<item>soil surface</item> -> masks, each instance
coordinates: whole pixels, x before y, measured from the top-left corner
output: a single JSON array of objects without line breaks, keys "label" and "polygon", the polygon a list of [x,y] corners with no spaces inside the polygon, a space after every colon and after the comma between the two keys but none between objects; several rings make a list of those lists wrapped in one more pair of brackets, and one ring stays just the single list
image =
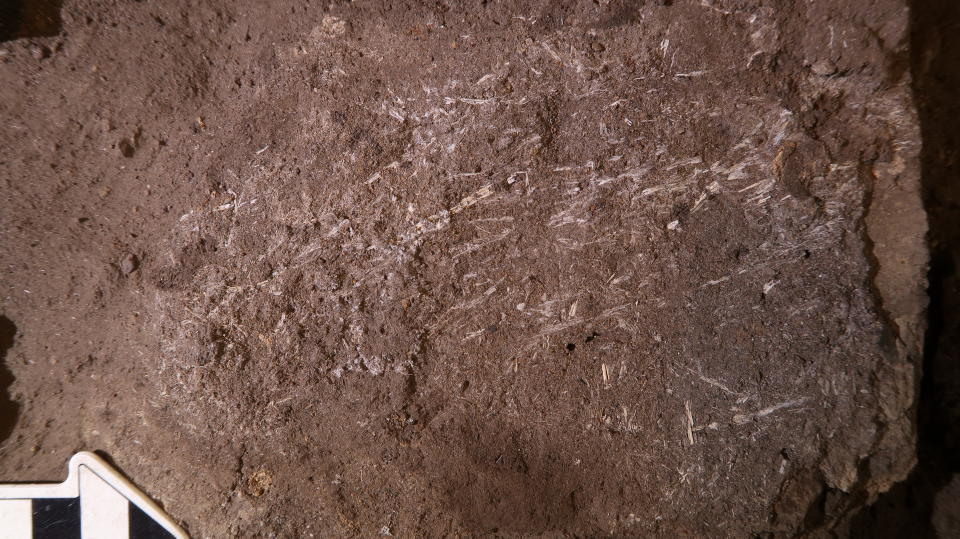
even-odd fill
[{"label": "soil surface", "polygon": [[0,474],[5,480],[60,479],[72,452],[101,450],[197,537],[430,536],[461,535],[772,536],[849,531],[862,507],[908,476],[915,463],[917,390],[926,326],[927,216],[922,202],[920,128],[911,93],[910,15],[903,0],[797,2],[789,5],[734,1],[432,2],[259,3],[65,0],[12,7],[0,34],[0,260],[0,342],[4,355]]}]

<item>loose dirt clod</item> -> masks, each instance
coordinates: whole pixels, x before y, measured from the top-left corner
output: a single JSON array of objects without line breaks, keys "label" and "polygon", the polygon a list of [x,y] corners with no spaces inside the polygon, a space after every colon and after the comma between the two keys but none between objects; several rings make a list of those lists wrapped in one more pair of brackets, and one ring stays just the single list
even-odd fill
[{"label": "loose dirt clod", "polygon": [[249,477],[247,484],[247,492],[254,497],[259,497],[264,495],[271,487],[273,480],[272,476],[266,470],[259,470]]}]

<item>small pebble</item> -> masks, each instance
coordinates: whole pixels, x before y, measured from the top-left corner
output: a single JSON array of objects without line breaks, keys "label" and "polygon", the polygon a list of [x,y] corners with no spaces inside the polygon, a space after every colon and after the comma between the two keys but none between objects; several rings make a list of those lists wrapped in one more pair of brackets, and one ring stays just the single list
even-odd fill
[{"label": "small pebble", "polygon": [[120,261],[120,269],[124,275],[128,275],[137,270],[139,266],[139,259],[133,253],[129,253]]},{"label": "small pebble", "polygon": [[50,50],[48,47],[41,45],[35,45],[30,48],[30,52],[32,57],[37,60],[42,60],[48,58],[50,55]]},{"label": "small pebble", "polygon": [[813,64],[812,69],[813,73],[820,76],[827,76],[831,75],[835,73],[837,69],[835,65],[829,60],[821,60]]},{"label": "small pebble", "polygon": [[605,50],[605,46],[602,43],[598,42],[593,42],[591,45],[592,50],[597,52],[601,52]]}]

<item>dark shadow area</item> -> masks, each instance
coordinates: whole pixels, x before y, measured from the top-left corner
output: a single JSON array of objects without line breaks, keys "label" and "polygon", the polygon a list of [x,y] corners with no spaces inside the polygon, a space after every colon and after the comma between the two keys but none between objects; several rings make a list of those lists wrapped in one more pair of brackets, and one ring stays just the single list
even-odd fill
[{"label": "dark shadow area", "polygon": [[0,444],[8,437],[16,423],[19,405],[10,399],[6,391],[14,378],[6,366],[5,361],[7,352],[13,345],[16,333],[16,326],[11,320],[4,316],[0,316]]},{"label": "dark shadow area", "polygon": [[931,257],[929,277],[930,306],[918,407],[918,464],[908,479],[894,488],[854,518],[852,529],[854,537],[887,538],[907,538],[938,537],[933,520],[939,510],[937,495],[960,469],[960,282],[957,271],[960,266],[960,171],[957,161],[960,137],[960,6],[958,0],[913,0],[911,8],[911,65],[914,95],[920,120],[923,144],[921,160],[924,195],[930,228],[928,239]]},{"label": "dark shadow area", "polygon": [[61,27],[61,20],[60,11],[62,0],[0,0],[0,42],[14,39],[35,37],[52,36],[59,34]]},{"label": "dark shadow area", "polygon": [[457,515],[463,526],[481,535],[538,536],[561,530],[576,535],[579,510],[596,493],[589,490],[596,487],[582,475],[581,469],[565,464],[572,461],[572,457],[563,454],[560,449],[531,442],[522,432],[495,421],[487,421],[478,415],[440,433],[432,442],[437,449],[427,457],[439,464],[429,472],[436,484],[440,485],[449,511]]}]

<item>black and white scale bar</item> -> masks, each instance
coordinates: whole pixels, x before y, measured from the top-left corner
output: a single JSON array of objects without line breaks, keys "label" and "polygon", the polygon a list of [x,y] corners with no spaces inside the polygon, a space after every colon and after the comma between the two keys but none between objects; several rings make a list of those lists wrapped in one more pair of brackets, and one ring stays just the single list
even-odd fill
[{"label": "black and white scale bar", "polygon": [[98,520],[89,516],[84,518],[80,498],[64,499],[6,500],[0,501],[0,516],[3,528],[0,532],[0,537],[12,539],[80,539],[88,537],[110,537],[118,539],[174,539],[173,535],[151,518],[134,504],[126,502],[126,507],[115,507],[115,519]]},{"label": "black and white scale bar", "polygon": [[44,484],[22,484],[0,485],[0,539],[187,539],[185,532],[142,493],[94,454],[80,453],[71,458],[69,475],[64,483],[54,485]]}]

